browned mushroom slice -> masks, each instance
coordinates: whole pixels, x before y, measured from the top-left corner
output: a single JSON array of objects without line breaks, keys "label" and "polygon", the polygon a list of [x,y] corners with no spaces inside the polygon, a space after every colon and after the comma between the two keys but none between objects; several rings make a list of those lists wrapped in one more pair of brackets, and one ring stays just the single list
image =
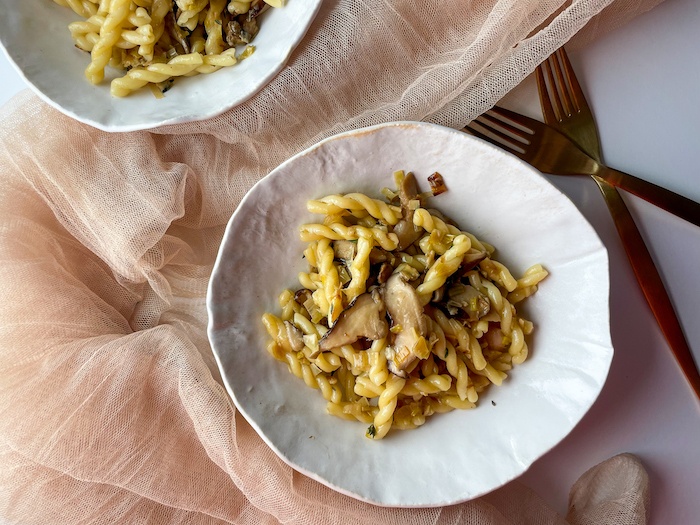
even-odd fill
[{"label": "browned mushroom slice", "polygon": [[432,194],[435,196],[439,195],[447,191],[447,187],[441,174],[437,172],[435,172],[427,178],[429,182]]},{"label": "browned mushroom slice", "polygon": [[269,5],[262,0],[253,0],[247,13],[246,14],[247,18],[250,19],[256,18],[262,13],[268,9]]},{"label": "browned mushroom slice", "polygon": [[475,250],[471,250],[464,255],[461,268],[467,271],[474,269],[477,265],[487,257],[487,253],[485,252]]},{"label": "browned mushroom slice", "polygon": [[312,291],[305,288],[303,288],[296,291],[294,295],[294,299],[298,304],[303,305],[307,301],[312,298]]},{"label": "browned mushroom slice", "polygon": [[238,20],[230,20],[225,27],[225,35],[227,44],[232,47],[249,44],[252,39],[250,34],[245,31]]},{"label": "browned mushroom slice", "polygon": [[391,276],[393,272],[393,268],[390,263],[383,262],[378,271],[377,277],[377,281],[380,285],[386,283]]},{"label": "browned mushroom slice", "polygon": [[190,47],[187,39],[188,33],[177,24],[174,12],[171,10],[166,16],[164,21],[165,23],[165,27],[170,37],[180,44],[184,53],[186,54],[190,53]]},{"label": "browned mushroom slice", "polygon": [[416,180],[414,174],[410,172],[404,176],[399,187],[399,197],[402,213],[402,217],[393,228],[393,233],[397,234],[398,240],[397,250],[402,251],[415,242],[421,236],[423,229],[413,224],[413,210],[410,205],[410,202],[418,198],[418,190]]},{"label": "browned mushroom slice", "polygon": [[490,302],[488,298],[472,286],[456,283],[448,291],[448,298],[446,303],[447,309],[458,308],[465,312],[471,321],[477,320],[489,313],[490,309]]},{"label": "browned mushroom slice", "polygon": [[319,351],[310,356],[314,358],[319,352],[353,343],[362,337],[373,340],[382,339],[388,335],[389,328],[386,318],[386,310],[382,292],[379,288],[375,288],[370,292],[363,293],[359,296],[342,312],[333,326],[319,341]]},{"label": "browned mushroom slice", "polygon": [[469,272],[475,269],[488,255],[486,252],[472,248],[464,255],[460,266],[455,272],[452,277],[454,280],[458,280],[464,277]]},{"label": "browned mushroom slice", "polygon": [[397,265],[396,264],[396,256],[391,252],[385,250],[380,247],[373,247],[370,253],[369,258],[370,264],[377,264],[387,262],[393,266]]},{"label": "browned mushroom slice", "polygon": [[398,240],[397,247],[397,251],[404,251],[416,241],[420,238],[423,232],[422,228],[414,224],[412,219],[407,219],[401,218],[393,228],[393,233],[396,234]]},{"label": "browned mushroom slice", "polygon": [[388,368],[395,374],[404,377],[406,368],[418,358],[418,353],[428,330],[427,321],[419,298],[414,288],[404,279],[402,274],[398,273],[393,275],[388,279],[384,293],[387,311],[392,320],[392,332],[396,333],[393,343],[387,350]]},{"label": "browned mushroom slice", "polygon": [[245,18],[239,17],[244,19],[240,21],[242,29],[242,33],[245,34],[248,42],[251,42],[257,35],[259,31],[259,27],[257,21],[255,17],[246,16]]},{"label": "browned mushroom slice", "polygon": [[409,171],[403,178],[399,187],[399,196],[403,217],[407,219],[412,218],[412,211],[409,207],[410,202],[418,198],[418,189],[416,180],[414,174]]}]

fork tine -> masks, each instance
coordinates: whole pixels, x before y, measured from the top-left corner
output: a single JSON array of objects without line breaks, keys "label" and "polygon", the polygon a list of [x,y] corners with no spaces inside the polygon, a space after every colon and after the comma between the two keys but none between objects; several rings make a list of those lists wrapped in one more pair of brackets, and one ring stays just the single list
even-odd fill
[{"label": "fork tine", "polygon": [[522,151],[512,148],[508,145],[497,141],[490,137],[476,130],[473,127],[469,126],[462,129],[464,131],[493,145],[502,149],[507,152],[512,154],[527,162],[527,159]]},{"label": "fork tine", "polygon": [[561,48],[548,58],[548,62],[550,67],[550,81],[554,87],[561,104],[562,112],[560,116],[560,120],[572,115],[578,108],[572,102],[570,94],[570,89],[569,74],[564,75],[559,61],[561,56]]},{"label": "fork tine", "polygon": [[[561,84],[560,89],[572,100],[575,107],[575,113],[571,113],[568,118],[572,119],[568,124],[570,128],[575,129],[576,136],[575,140],[581,148],[595,159],[600,160],[601,156],[600,143],[597,132],[594,119],[588,103],[564,48],[562,47],[556,52],[557,60],[557,64],[561,63],[561,67],[564,71],[559,73],[564,80]],[[559,121],[562,125],[566,121]]]},{"label": "fork tine", "polygon": [[516,145],[516,141],[511,137],[486,123],[481,120],[476,120],[469,125],[470,130],[479,131],[474,129],[473,124],[479,125],[490,133],[495,136],[495,138],[491,138],[483,134],[481,138],[485,138],[491,142],[497,142],[505,147],[512,149]]},{"label": "fork tine", "polygon": [[462,129],[462,131],[477,137],[487,142],[494,143],[496,141],[492,138],[479,131],[473,127],[475,120],[474,122],[470,122],[467,126]]},{"label": "fork tine", "polygon": [[[534,134],[535,130],[544,125],[536,120],[509,110],[499,106],[495,106],[488,112],[500,116],[527,129],[526,133],[530,134]],[[518,130],[518,134],[522,135],[523,131]]]},{"label": "fork tine", "polygon": [[563,108],[558,89],[552,70],[552,57],[550,56],[543,64],[543,69],[546,73],[548,83],[545,84],[549,98],[552,102],[554,110],[555,121],[559,121],[560,122],[566,118],[567,114]]},{"label": "fork tine", "polygon": [[[487,120],[489,123],[489,128],[494,132],[498,132],[494,125],[499,127],[512,134],[515,135],[515,139],[522,143],[529,143],[529,139],[524,135],[529,133],[524,131],[501,119],[497,118],[490,114],[492,112],[487,112],[478,117],[483,120]],[[500,133],[504,138],[512,141],[513,137]],[[498,112],[492,111],[494,114]]]},{"label": "fork tine", "polygon": [[536,78],[540,102],[545,122],[555,122],[558,120],[551,100],[549,94],[549,90],[547,86],[543,70],[545,66],[543,62],[536,68]]},{"label": "fork tine", "polygon": [[575,109],[579,110],[583,108],[588,108],[587,102],[580,85],[573,71],[573,68],[563,47],[556,51],[556,53],[560,60],[562,65],[566,82],[567,91],[571,96],[572,100],[577,107]]},{"label": "fork tine", "polygon": [[485,141],[496,145],[500,147],[508,147],[508,144],[503,144],[495,139],[485,134],[474,128],[474,124],[480,124],[476,121],[473,121],[464,128],[462,130]]}]

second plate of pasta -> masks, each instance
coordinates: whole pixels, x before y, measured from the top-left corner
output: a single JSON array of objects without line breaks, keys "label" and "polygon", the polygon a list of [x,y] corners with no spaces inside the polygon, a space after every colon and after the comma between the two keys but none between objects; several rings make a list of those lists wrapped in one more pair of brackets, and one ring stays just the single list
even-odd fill
[{"label": "second plate of pasta", "polygon": [[13,64],[37,94],[50,104],[75,119],[106,131],[132,131],[211,118],[247,100],[265,86],[284,66],[292,52],[307,32],[321,4],[321,0],[259,0],[249,1],[215,0],[101,1],[27,0],[20,2],[0,0],[0,44]]},{"label": "second plate of pasta", "polygon": [[520,160],[461,132],[423,123],[394,123],[351,132],[327,139],[278,167],[248,193],[229,223],[211,279],[208,298],[210,340],[226,386],[236,406],[271,448],[292,467],[347,495],[379,505],[410,507],[449,505],[485,494],[518,476],[570,432],[598,396],[613,357],[609,333],[607,253],[596,234],[568,198]]}]

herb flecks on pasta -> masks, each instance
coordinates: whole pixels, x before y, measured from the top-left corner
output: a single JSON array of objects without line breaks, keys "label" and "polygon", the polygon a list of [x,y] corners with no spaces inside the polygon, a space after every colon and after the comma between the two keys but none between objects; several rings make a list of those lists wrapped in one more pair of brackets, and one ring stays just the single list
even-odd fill
[{"label": "herb flecks on pasta", "polygon": [[[423,425],[428,417],[436,413],[475,407],[480,395],[490,384],[501,385],[514,365],[524,362],[529,353],[525,337],[533,332],[533,324],[519,315],[514,305],[532,295],[548,273],[540,264],[533,265],[517,280],[506,266],[494,259],[495,248],[463,230],[439,212],[427,206],[431,194],[419,194],[413,173],[395,172],[397,190],[382,189],[385,201],[357,193],[331,195],[307,202],[308,211],[324,215],[321,222],[300,226],[301,239],[309,243],[304,253],[310,268],[298,276],[302,287],[295,292],[286,289],[279,297],[281,314],[266,313],[262,320],[270,336],[268,351],[308,385],[322,392],[329,414],[367,424],[366,437],[382,439],[391,428],[410,429]],[[429,177],[432,193],[436,195],[448,190],[437,172]]]},{"label": "herb flecks on pasta", "polygon": [[281,7],[285,0],[55,0],[57,4],[68,7],[84,19],[71,23],[68,27],[77,48],[90,53],[91,59],[85,71],[86,78],[95,85],[103,82],[107,65],[126,71],[125,75],[111,80],[112,96],[123,97],[148,85],[159,98],[170,88],[175,78],[210,73],[225,67],[231,67],[254,52],[251,43],[259,31],[259,17],[269,6]]}]

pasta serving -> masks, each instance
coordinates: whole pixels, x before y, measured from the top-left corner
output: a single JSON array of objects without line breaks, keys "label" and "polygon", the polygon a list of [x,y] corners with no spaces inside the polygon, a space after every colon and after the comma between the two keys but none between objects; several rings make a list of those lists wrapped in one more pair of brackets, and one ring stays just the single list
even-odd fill
[{"label": "pasta serving", "polygon": [[[425,207],[430,194],[419,194],[413,173],[395,172],[397,190],[383,189],[384,201],[358,193],[331,195],[306,203],[309,211],[325,216],[322,222],[300,226],[300,238],[309,244],[303,253],[310,269],[299,274],[300,290],[285,290],[279,297],[281,314],[265,313],[262,319],[271,339],[266,349],[308,385],[321,391],[331,415],[367,423],[366,437],[381,440],[392,429],[412,429],[424,424],[427,418],[436,413],[475,407],[481,392],[491,384],[501,385],[511,368],[527,359],[528,347],[525,337],[533,331],[533,324],[519,315],[514,305],[532,295],[548,273],[539,263],[526,270],[517,280],[508,268],[493,258],[495,248],[463,230],[438,211]],[[443,178],[437,173],[430,177],[433,195],[445,190]]]},{"label": "pasta serving", "polygon": [[[251,43],[259,31],[258,17],[268,6],[279,7],[285,0],[53,0],[57,4],[68,7],[84,19],[69,24],[68,28],[77,47],[91,54],[91,60],[85,71],[86,78],[95,85],[103,82],[107,65],[126,71],[125,75],[111,81],[112,96],[123,97],[149,84],[158,97],[170,88],[174,78],[214,72],[223,67],[231,67],[255,51]],[[236,46],[246,46],[237,55]]]}]

